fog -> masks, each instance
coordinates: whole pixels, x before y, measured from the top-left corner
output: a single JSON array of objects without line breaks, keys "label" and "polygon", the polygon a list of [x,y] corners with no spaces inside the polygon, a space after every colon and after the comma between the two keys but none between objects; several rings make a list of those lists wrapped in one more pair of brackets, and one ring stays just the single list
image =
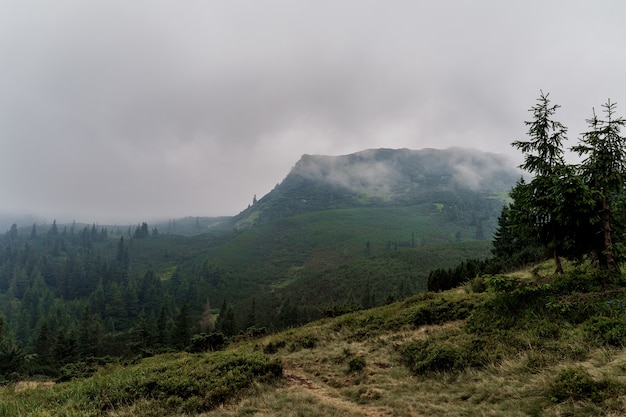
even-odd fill
[{"label": "fog", "polygon": [[454,1],[284,0],[242,1],[82,0],[26,1],[3,0],[0,5],[0,213],[28,213],[65,221],[128,223],[185,216],[234,215],[279,183],[303,154],[340,155],[372,148],[427,148],[468,147],[516,156],[509,143],[526,137],[524,122],[541,89],[562,106],[556,116],[570,128],[570,147],[585,128],[585,119],[609,97],[620,105],[626,98],[625,69],[626,3],[618,1]]}]

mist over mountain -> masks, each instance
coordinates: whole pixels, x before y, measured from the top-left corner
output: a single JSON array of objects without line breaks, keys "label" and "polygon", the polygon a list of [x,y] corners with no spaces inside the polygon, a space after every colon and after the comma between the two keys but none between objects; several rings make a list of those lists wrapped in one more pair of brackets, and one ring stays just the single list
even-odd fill
[{"label": "mist over mountain", "polygon": [[398,206],[431,202],[440,203],[461,191],[492,195],[509,191],[521,174],[507,156],[456,147],[444,150],[432,149],[413,150],[405,149],[372,149],[341,156],[303,155],[283,181],[264,197],[234,218],[238,226],[244,226],[294,214],[319,210],[374,206]]},{"label": "mist over mountain", "polygon": [[[300,213],[322,210],[362,207],[384,207],[426,203],[444,203],[460,192],[478,193],[485,196],[508,192],[521,173],[506,155],[483,152],[467,148],[454,147],[446,149],[369,149],[351,154],[338,156],[304,154],[284,179],[273,190],[237,215],[217,217],[189,217],[155,221],[147,217],[120,224],[110,225],[103,224],[101,219],[91,219],[86,222],[111,227],[134,227],[144,221],[166,233],[193,235],[215,230],[245,227]],[[0,230],[7,230],[15,223],[22,228],[29,228],[35,223],[39,225],[50,225],[54,219],[43,213],[24,215],[0,212]],[[69,224],[66,219],[58,224]]]},{"label": "mist over mountain", "polygon": [[20,214],[5,212],[0,212],[0,231],[5,231],[9,229],[14,223],[23,227],[30,226],[35,223],[39,224],[48,222],[47,220],[41,216],[37,216],[29,214]]},{"label": "mist over mountain", "polygon": [[437,180],[437,188],[457,187],[475,190],[492,190],[508,186],[511,172],[511,168],[506,159],[499,155],[480,152],[472,149],[451,148],[444,150],[430,149],[416,150],[402,149],[398,150],[386,149],[372,149],[339,157],[304,155],[292,170],[292,174],[344,187],[356,192],[369,194],[373,193],[393,198],[406,191],[404,187],[409,180],[413,188],[433,184],[433,180]]}]

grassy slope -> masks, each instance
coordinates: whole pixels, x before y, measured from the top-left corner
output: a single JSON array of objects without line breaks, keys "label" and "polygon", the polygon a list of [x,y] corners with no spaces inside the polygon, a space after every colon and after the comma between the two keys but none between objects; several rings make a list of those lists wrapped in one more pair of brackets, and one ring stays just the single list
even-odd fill
[{"label": "grassy slope", "polygon": [[[69,415],[191,415],[204,409],[202,416],[411,416],[434,415],[459,416],[554,416],[623,415],[626,410],[626,353],[624,349],[626,316],[622,304],[626,294],[620,285],[601,283],[588,272],[571,272],[565,277],[554,279],[548,275],[549,267],[514,274],[475,280],[461,288],[439,294],[423,294],[387,306],[312,323],[261,339],[236,343],[223,353],[166,355],[147,359],[129,367],[105,368],[90,379],[18,391],[13,386],[1,391],[0,415],[60,415],[59,409]],[[245,374],[246,365],[234,358],[247,358],[262,370],[244,379],[250,383],[240,385],[222,397],[223,404],[215,408],[213,385],[198,382],[204,374],[211,380],[219,378],[225,386],[234,386],[228,378]],[[283,377],[276,380],[271,364],[282,363]],[[138,391],[136,387],[151,387],[150,395],[127,395]],[[146,383],[155,379],[172,382]],[[167,377],[155,377],[156,370]],[[21,414],[10,410],[31,410]],[[269,374],[274,383],[265,383]]]},{"label": "grassy slope", "polygon": [[[626,359],[624,323],[626,319],[623,309],[606,306],[624,299],[625,293],[619,286],[589,287],[589,275],[574,274],[546,285],[551,266],[511,274],[523,284],[511,293],[475,292],[482,284],[478,281],[459,289],[439,294],[423,294],[392,305],[309,324],[239,348],[271,352],[283,362],[285,377],[282,387],[260,388],[255,394],[229,406],[203,415],[226,417],[242,415],[269,416],[319,416],[332,415],[355,416],[411,416],[434,415],[459,416],[519,416],[536,415],[555,416],[622,415],[626,410]],[[535,284],[532,275],[541,274],[541,284]],[[494,280],[493,288],[512,280]],[[362,371],[352,372],[360,362],[365,365]]]}]

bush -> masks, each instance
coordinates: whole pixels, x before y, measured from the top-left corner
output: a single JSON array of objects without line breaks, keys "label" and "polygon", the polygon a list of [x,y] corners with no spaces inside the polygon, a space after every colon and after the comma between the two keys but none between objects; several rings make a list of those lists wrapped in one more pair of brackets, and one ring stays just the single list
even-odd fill
[{"label": "bush", "polygon": [[471,292],[478,293],[482,293],[486,291],[487,291],[487,286],[484,277],[478,277],[468,282],[468,286],[471,291]]},{"label": "bush", "polygon": [[299,337],[295,340],[294,340],[290,346],[290,350],[293,352],[303,349],[313,349],[317,345],[318,339],[314,336],[309,335],[306,335]]},{"label": "bush", "polygon": [[[24,370],[26,363],[26,355],[22,347],[10,339],[6,338],[0,342],[0,384],[19,380],[20,376]],[[0,332],[2,330],[0,326]]]},{"label": "bush", "polygon": [[577,269],[575,269],[564,274],[560,274],[556,276],[553,282],[554,289],[558,292],[564,294],[569,294],[575,292],[581,292],[586,293],[601,290],[603,283],[609,282],[604,275],[599,272],[592,273]]},{"label": "bush", "polygon": [[609,317],[595,316],[584,323],[583,328],[587,334],[593,338],[599,339],[601,342],[609,345],[621,347],[626,340],[626,317]]},{"label": "bush", "polygon": [[580,401],[590,401],[597,404],[603,402],[612,397],[618,397],[623,389],[621,385],[614,381],[604,379],[596,382],[585,369],[579,366],[575,366],[566,368],[560,371],[554,379],[551,384],[550,390],[551,400],[557,403],[569,400]]},{"label": "bush", "polygon": [[298,341],[300,345],[301,346],[306,349],[313,349],[317,344],[318,340],[316,337],[310,336],[305,336],[300,340]]},{"label": "bush", "polygon": [[560,371],[551,384],[551,397],[554,402],[561,402],[570,399],[578,401],[587,399],[593,392],[594,381],[585,369],[581,367],[570,367]]},{"label": "bush", "polygon": [[[519,325],[521,321],[526,320],[530,317],[537,317],[540,312],[545,309],[552,290],[550,284],[520,286],[519,282],[515,279],[510,279],[504,276],[485,277],[488,288],[495,293],[492,298],[479,305],[472,311],[467,323],[467,331],[482,334],[506,330]],[[504,291],[507,287],[511,291]]]},{"label": "bush", "polygon": [[[100,369],[90,378],[57,384],[54,389],[38,390],[26,393],[15,401],[4,399],[0,404],[0,415],[20,416],[35,415],[39,416],[64,415],[79,416],[130,415],[157,416],[166,415],[195,415],[215,408],[227,401],[239,397],[255,383],[271,382],[282,376],[282,366],[278,361],[274,361],[259,353],[247,354],[217,352],[209,354],[164,354],[142,360],[131,366],[108,365]],[[4,402],[10,402],[6,408]]]},{"label": "bush", "polygon": [[278,352],[278,351],[286,346],[286,342],[284,340],[281,340],[277,341],[270,341],[267,345],[263,346],[263,352],[266,354],[274,354]]},{"label": "bush", "polygon": [[482,260],[474,259],[467,259],[461,262],[455,267],[447,269],[436,269],[431,271],[428,278],[427,287],[429,291],[437,292],[451,289],[456,287],[477,277],[487,273],[498,273],[504,270],[504,265],[496,258]]},{"label": "bush", "polygon": [[360,357],[356,357],[351,359],[348,363],[348,372],[351,373],[358,373],[364,370],[366,366],[366,362],[364,358]]},{"label": "bush", "polygon": [[468,368],[480,368],[487,364],[490,359],[495,359],[498,355],[493,353],[487,345],[486,340],[464,334],[443,339],[432,338],[410,342],[401,347],[401,354],[405,363],[412,372],[419,375],[440,372],[461,371]]},{"label": "bush", "polygon": [[222,349],[226,343],[226,337],[221,333],[212,333],[208,334],[203,333],[199,334],[196,334],[191,338],[190,343],[190,351],[198,353],[199,352],[213,351]]},{"label": "bush", "polygon": [[562,334],[562,329],[561,324],[545,318],[533,318],[533,320],[528,320],[526,324],[525,338],[531,338],[534,342],[527,341],[526,343],[539,344],[543,341],[550,340],[558,340]]},{"label": "bush", "polygon": [[[108,365],[115,364],[120,364],[119,358],[108,356],[104,356],[100,357],[90,357],[83,361],[66,364],[57,370],[57,374],[56,382],[64,382],[79,379],[85,379],[90,377],[96,373],[100,369]],[[131,364],[134,359],[130,359],[124,364]]]},{"label": "bush", "polygon": [[475,305],[475,301],[471,299],[449,300],[442,297],[440,298],[427,301],[415,310],[414,315],[413,324],[416,326],[438,324],[442,324],[450,321],[466,319],[469,316]]},{"label": "bush", "polygon": [[[233,397],[256,381],[266,381],[282,376],[282,369],[281,365],[260,355],[244,355],[217,353],[209,355],[176,355],[151,358],[133,367],[125,368],[105,376],[96,375],[93,383],[88,385],[85,395],[103,409],[119,407],[124,404],[130,404],[140,399],[150,398],[163,407],[169,409],[170,413],[191,412],[196,413],[214,408]],[[107,387],[106,393],[102,391],[102,387]]]},{"label": "bush", "polygon": [[497,297],[496,299],[488,300],[476,307],[469,316],[465,327],[469,332],[479,334],[486,334],[509,329],[515,325],[517,317],[516,316],[517,312],[511,311],[509,304]]},{"label": "bush", "polygon": [[511,277],[505,275],[497,274],[499,275],[484,276],[484,282],[488,290],[494,292],[500,292],[509,293],[511,292],[520,285],[519,279]]}]

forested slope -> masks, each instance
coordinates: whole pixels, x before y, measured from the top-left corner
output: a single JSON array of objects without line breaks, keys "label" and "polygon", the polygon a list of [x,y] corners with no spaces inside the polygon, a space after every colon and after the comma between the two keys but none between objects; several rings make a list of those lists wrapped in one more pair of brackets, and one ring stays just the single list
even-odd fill
[{"label": "forested slope", "polygon": [[[189,348],[193,334],[220,334],[223,341],[241,334],[271,332],[327,316],[389,303],[426,290],[431,269],[451,267],[465,258],[490,257],[490,239],[506,193],[503,161],[492,155],[458,150],[421,152],[381,150],[334,158],[305,157],[276,189],[234,218],[188,218],[157,225],[143,223],[130,227],[72,224],[13,225],[0,240],[0,311],[3,323],[1,351],[8,363],[3,375],[38,372],[59,378],[76,364],[151,355],[165,350]],[[470,167],[484,170],[471,185],[462,186],[458,178],[459,170],[469,171]],[[333,201],[327,200],[330,177],[335,182],[343,176],[345,186],[336,188]],[[363,168],[374,163],[376,176],[366,175]],[[304,209],[297,208],[305,194],[309,203]],[[304,174],[309,179],[298,183]]]}]

